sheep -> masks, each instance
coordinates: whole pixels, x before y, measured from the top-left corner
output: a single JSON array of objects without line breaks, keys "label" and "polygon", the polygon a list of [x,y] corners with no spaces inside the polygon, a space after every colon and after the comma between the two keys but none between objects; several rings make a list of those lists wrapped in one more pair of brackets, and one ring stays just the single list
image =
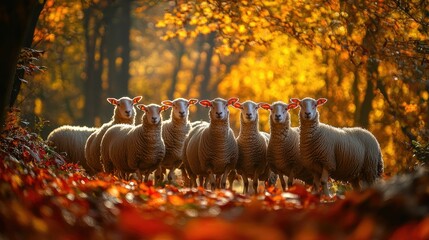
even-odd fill
[{"label": "sheep", "polygon": [[266,156],[268,142],[270,137],[268,133],[262,132],[259,131],[259,113],[258,115],[259,104],[249,100],[242,103],[237,101],[232,105],[241,111],[240,118],[240,128],[238,137],[236,139],[238,147],[238,159],[236,167],[237,173],[241,175],[244,183],[243,191],[244,195],[248,193],[248,189],[249,183],[248,178],[253,179],[253,189],[255,194],[257,194],[258,184],[258,180],[266,181],[268,178],[267,171],[268,173],[268,166]]},{"label": "sheep", "polygon": [[[312,174],[303,166],[300,158],[299,139],[299,127],[291,127],[291,122],[289,110],[297,107],[296,103],[287,104],[281,101],[278,101],[271,104],[265,103],[259,103],[260,107],[267,110],[270,110],[270,138],[267,151],[267,161],[270,168],[273,172],[279,176],[282,188],[284,191],[293,184],[295,177],[305,182],[312,182]],[[284,177],[287,176],[288,180],[287,187]]]},{"label": "sheep", "polygon": [[64,125],[53,130],[48,136],[46,141],[51,145],[55,147],[57,152],[63,152],[67,153],[67,160],[72,163],[77,163],[81,164],[83,168],[88,172],[89,168],[86,163],[84,153],[85,143],[87,139],[91,134],[97,130],[97,128],[94,128],[82,126],[76,126]]},{"label": "sheep", "polygon": [[91,173],[97,173],[103,171],[100,159],[100,146],[102,138],[106,131],[112,126],[116,124],[129,124],[134,125],[135,120],[136,112],[133,106],[139,102],[142,98],[141,96],[137,96],[132,99],[128,97],[122,97],[119,99],[111,98],[107,98],[107,101],[111,104],[115,106],[113,115],[111,121],[104,124],[96,131],[90,135],[86,141],[85,146],[85,158],[88,165],[91,169]]},{"label": "sheep", "polygon": [[196,185],[196,180],[197,174],[200,178],[200,184],[202,184],[202,179],[207,178],[206,182],[210,183],[212,189],[214,189],[216,184],[215,176],[220,179],[220,187],[226,188],[226,177],[230,178],[229,179],[231,189],[234,175],[227,176],[235,168],[238,157],[238,149],[234,134],[230,127],[229,118],[229,112],[228,107],[238,101],[238,98],[231,98],[227,100],[220,98],[216,98],[212,100],[201,100],[199,104],[210,109],[209,113],[210,123],[202,122],[196,125],[190,132],[185,140],[183,151],[183,162],[188,175],[191,179],[191,187]]},{"label": "sheep", "polygon": [[185,139],[191,128],[190,120],[188,120],[189,110],[189,106],[197,103],[199,101],[196,99],[192,99],[188,100],[183,98],[178,98],[172,101],[168,100],[163,100],[161,104],[170,106],[172,109],[170,119],[163,121],[162,126],[162,138],[163,138],[166,150],[165,156],[161,163],[162,170],[166,169],[170,170],[169,171],[167,179],[170,184],[174,177],[174,170],[179,167],[182,163],[182,154],[183,144]]},{"label": "sheep", "polygon": [[301,100],[293,97],[290,102],[299,104],[300,110],[299,114],[300,126],[300,152],[303,163],[313,174],[315,191],[319,191],[320,185],[322,185],[323,194],[329,195],[327,184],[329,176],[336,180],[351,182],[353,188],[357,190],[361,188],[361,181],[364,186],[371,185],[382,176],[384,166],[381,152],[379,144],[375,137],[368,131],[359,127],[347,128],[338,128],[319,122],[319,116],[318,107],[326,103],[327,98],[320,98],[317,100],[307,97]]},{"label": "sheep", "polygon": [[162,117],[160,113],[170,107],[166,105],[149,104],[149,105],[140,104],[135,106],[144,112],[141,120],[141,124],[134,126],[127,124],[117,124],[109,128],[104,135],[101,142],[101,159],[105,172],[110,173],[115,169],[123,174],[136,172],[140,180],[143,174],[145,177],[144,181],[148,181],[149,174],[158,169],[161,161],[165,155],[165,147],[161,133]]}]

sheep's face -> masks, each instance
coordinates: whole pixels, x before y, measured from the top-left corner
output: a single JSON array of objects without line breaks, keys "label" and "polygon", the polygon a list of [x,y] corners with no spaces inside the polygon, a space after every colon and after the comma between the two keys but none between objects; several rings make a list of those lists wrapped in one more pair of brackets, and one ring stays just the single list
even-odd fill
[{"label": "sheep's face", "polygon": [[288,105],[283,103],[276,103],[271,106],[271,112],[270,116],[273,122],[278,123],[284,123],[289,121],[290,117],[290,115],[288,111]]},{"label": "sheep's face", "polygon": [[211,100],[204,100],[200,101],[201,106],[210,107],[209,115],[211,120],[214,121],[224,121],[228,119],[229,115],[229,111],[228,106],[233,104],[238,101],[238,98],[231,98],[227,101],[221,98],[216,98],[216,99],[209,101]]},{"label": "sheep's face", "polygon": [[172,107],[172,117],[176,119],[185,119],[188,117],[189,113],[189,106],[198,102],[198,100],[194,99],[187,100],[182,98],[178,98],[173,101],[167,100],[163,101],[162,104]]},{"label": "sheep's face", "polygon": [[300,108],[300,113],[299,113],[301,121],[311,121],[315,120],[318,116],[318,114],[317,107],[324,104],[324,103],[328,100],[324,98],[320,98],[317,100],[310,98],[305,98],[301,100],[297,99],[291,99],[291,102],[296,103],[298,103],[301,109]]},{"label": "sheep's face", "polygon": [[123,97],[119,99],[111,98],[107,98],[107,101],[113,105],[115,105],[115,115],[122,119],[130,119],[134,118],[135,112],[133,108],[133,104],[134,105],[140,101],[142,97],[138,96],[132,99],[128,97]]},{"label": "sheep's face", "polygon": [[256,121],[258,116],[258,111],[259,105],[251,101],[246,101],[243,103],[236,102],[232,105],[236,108],[240,109],[241,111],[241,118],[245,123],[252,122]]},{"label": "sheep's face", "polygon": [[146,105],[140,104],[136,106],[141,110],[145,112],[145,113],[142,118],[146,118],[147,122],[154,125],[161,123],[162,119],[161,114],[162,111],[164,111],[170,107],[171,106],[164,105],[160,106],[156,104],[154,104]]},{"label": "sheep's face", "polygon": [[263,108],[263,109],[270,110],[271,112],[270,116],[272,121],[275,123],[286,123],[290,121],[290,115],[288,111],[297,107],[298,107],[298,103],[293,103],[287,104],[283,102],[279,101],[275,102],[271,105],[267,103],[259,103],[259,106]]}]

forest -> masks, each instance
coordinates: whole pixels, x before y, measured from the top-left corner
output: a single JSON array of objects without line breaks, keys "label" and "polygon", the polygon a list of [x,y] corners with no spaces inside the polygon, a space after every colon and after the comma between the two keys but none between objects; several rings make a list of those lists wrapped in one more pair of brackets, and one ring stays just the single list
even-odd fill
[{"label": "forest", "polygon": [[[106,239],[128,238],[165,239],[376,239],[429,238],[429,175],[427,171],[429,146],[429,2],[422,0],[261,0],[239,1],[211,0],[192,1],[176,0],[65,0],[19,0],[0,4],[0,25],[2,30],[0,70],[1,80],[1,147],[0,224],[6,227],[0,233],[5,239],[39,238],[77,238],[86,237]],[[198,100],[237,97],[242,102],[249,100],[259,103],[288,102],[293,98],[327,98],[327,102],[320,109],[320,121],[336,127],[362,127],[371,132],[379,142],[384,163],[383,182],[363,191],[353,191],[348,183],[332,182],[333,196],[313,195],[308,186],[296,184],[284,192],[278,185],[266,188],[254,197],[237,191],[220,189],[211,191],[201,187],[188,189],[179,184],[158,185],[134,180],[126,181],[105,173],[91,176],[78,163],[68,163],[67,159],[44,141],[52,130],[63,125],[98,127],[112,119],[112,107],[105,99],[142,96],[141,103],[147,104],[182,98]],[[210,120],[206,109],[198,104],[189,108],[190,121]],[[236,137],[240,129],[240,110],[230,107],[230,123]],[[270,132],[270,112],[259,109],[259,130]],[[299,126],[299,110],[290,110],[292,126]],[[165,120],[169,118],[169,110],[162,114]],[[136,119],[142,118],[139,110]]]}]

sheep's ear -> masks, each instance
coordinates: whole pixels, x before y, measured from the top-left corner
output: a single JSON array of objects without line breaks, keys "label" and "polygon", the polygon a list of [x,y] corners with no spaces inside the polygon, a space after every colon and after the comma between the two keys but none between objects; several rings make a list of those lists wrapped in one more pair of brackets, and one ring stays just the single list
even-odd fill
[{"label": "sheep's ear", "polygon": [[133,105],[137,104],[142,98],[142,96],[137,96],[133,98]]},{"label": "sheep's ear", "polygon": [[190,105],[198,103],[198,99],[189,99],[188,104],[189,102],[189,106]]},{"label": "sheep's ear", "polygon": [[286,109],[288,110],[297,108],[299,105],[299,103],[295,102],[291,102],[293,103],[288,104]]},{"label": "sheep's ear", "polygon": [[173,106],[173,102],[170,100],[165,100],[160,103],[163,105]]},{"label": "sheep's ear", "polygon": [[118,101],[117,99],[113,98],[108,98],[106,99],[110,104],[115,105],[117,105]]},{"label": "sheep's ear", "polygon": [[319,98],[317,101],[317,106],[325,104],[327,101],[327,99],[325,98]]},{"label": "sheep's ear", "polygon": [[299,99],[295,98],[291,98],[290,101],[290,102],[299,104],[301,101]]},{"label": "sheep's ear", "polygon": [[266,103],[260,103],[259,102],[258,107],[260,107],[266,110],[271,110],[272,109],[270,104]]},{"label": "sheep's ear", "polygon": [[162,105],[160,109],[160,112],[164,111],[171,107],[172,106],[166,105]]},{"label": "sheep's ear", "polygon": [[211,107],[212,105],[211,101],[209,100],[203,100],[199,101],[199,104],[205,107]]},{"label": "sheep's ear", "polygon": [[140,104],[136,105],[137,108],[142,111],[146,111],[147,109],[145,105],[143,104]]},{"label": "sheep's ear", "polygon": [[237,103],[239,99],[235,97],[232,97],[228,99],[228,101],[227,105],[231,105],[235,103],[236,101]]},{"label": "sheep's ear", "polygon": [[233,103],[233,105],[235,108],[242,109],[243,108],[241,103],[237,101],[238,102]]}]

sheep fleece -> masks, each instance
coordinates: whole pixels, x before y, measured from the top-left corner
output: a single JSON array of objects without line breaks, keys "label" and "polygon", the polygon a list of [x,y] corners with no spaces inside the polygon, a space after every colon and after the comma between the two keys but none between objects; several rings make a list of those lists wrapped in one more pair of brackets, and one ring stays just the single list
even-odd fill
[{"label": "sheep fleece", "polygon": [[114,167],[120,171],[125,172],[133,172],[138,169],[148,172],[155,170],[165,155],[165,146],[161,136],[161,123],[151,127],[147,122],[146,116],[142,124],[135,127],[127,124],[118,124],[113,126],[107,130],[102,140],[101,148],[101,156],[105,171],[108,172],[112,172]]},{"label": "sheep fleece", "polygon": [[301,135],[300,142],[301,154],[305,166],[313,172],[321,174],[322,170],[322,166],[326,168],[334,179],[346,181],[351,181],[359,179],[364,180],[371,185],[375,180],[381,176],[383,169],[381,155],[381,151],[378,143],[374,136],[368,131],[359,127],[351,128],[336,128],[322,123],[314,124],[304,127],[301,126]]}]

